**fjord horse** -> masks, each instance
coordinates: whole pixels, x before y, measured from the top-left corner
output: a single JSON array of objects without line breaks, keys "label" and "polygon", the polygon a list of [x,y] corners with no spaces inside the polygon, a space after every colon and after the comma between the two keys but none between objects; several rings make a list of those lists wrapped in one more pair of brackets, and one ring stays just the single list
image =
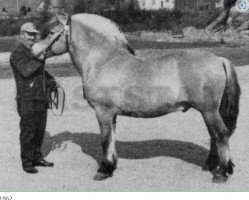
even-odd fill
[{"label": "fjord horse", "polygon": [[202,115],[211,138],[210,152],[203,168],[211,171],[214,175],[213,182],[224,182],[228,179],[228,175],[233,173],[233,164],[231,158],[229,146],[229,139],[235,130],[239,109],[240,88],[235,70],[230,61],[224,58],[216,56],[208,52],[187,50],[150,59],[140,59],[135,56],[124,35],[112,21],[101,16],[90,14],[78,14],[70,16],[62,13],[58,13],[47,18],[41,26],[41,36],[45,39],[33,46],[33,53],[37,54],[51,38],[56,33],[61,35],[50,45],[50,50],[56,55],[69,52],[72,61],[82,78],[84,97],[95,111],[102,137],[102,143],[104,158],[95,176],[95,180],[102,180],[112,176],[117,166],[117,155],[115,145],[115,132],[117,115],[144,118],[150,118],[157,117],[180,110],[186,112],[190,107],[198,110]]}]

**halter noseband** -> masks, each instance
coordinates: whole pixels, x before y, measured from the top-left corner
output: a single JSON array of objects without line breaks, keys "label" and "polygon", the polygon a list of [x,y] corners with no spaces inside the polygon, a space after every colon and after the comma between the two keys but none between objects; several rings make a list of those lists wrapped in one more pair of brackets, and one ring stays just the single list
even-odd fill
[{"label": "halter noseband", "polygon": [[63,26],[64,31],[66,36],[66,43],[67,49],[69,52],[69,46],[71,34],[71,27],[70,29],[71,21],[71,15],[68,15],[68,19],[66,25]]},{"label": "halter noseband", "polygon": [[62,33],[61,31],[60,37],[58,37],[58,39],[64,34],[66,37],[66,44],[68,52],[69,50],[69,46],[70,40],[71,30],[70,26],[71,20],[71,15],[68,15],[67,23],[65,25],[61,22],[59,20],[59,24],[63,29]]}]

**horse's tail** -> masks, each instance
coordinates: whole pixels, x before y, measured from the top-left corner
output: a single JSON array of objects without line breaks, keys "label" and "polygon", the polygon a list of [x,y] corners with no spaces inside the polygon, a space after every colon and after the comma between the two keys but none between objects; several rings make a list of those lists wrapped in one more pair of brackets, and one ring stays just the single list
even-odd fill
[{"label": "horse's tail", "polygon": [[225,89],[223,94],[219,111],[222,118],[225,124],[229,131],[229,133],[231,136],[236,127],[237,120],[239,112],[239,101],[241,92],[236,72],[234,67],[230,61],[224,58],[223,59],[222,63],[226,76],[226,82]]}]

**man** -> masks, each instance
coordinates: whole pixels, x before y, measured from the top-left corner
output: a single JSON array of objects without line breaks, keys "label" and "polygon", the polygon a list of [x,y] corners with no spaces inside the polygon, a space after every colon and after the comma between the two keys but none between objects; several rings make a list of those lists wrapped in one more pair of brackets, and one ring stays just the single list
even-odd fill
[{"label": "man", "polygon": [[31,52],[31,48],[35,43],[39,35],[39,32],[33,23],[28,22],[22,25],[20,33],[20,43],[11,54],[10,59],[10,63],[16,83],[17,93],[16,100],[17,98],[17,108],[20,118],[20,128],[21,132],[20,135],[21,157],[23,170],[29,173],[37,173],[38,171],[35,167],[37,166],[52,167],[54,164],[43,159],[41,149],[46,126],[48,102],[46,97],[49,90],[56,85],[55,79],[44,69],[46,53],[42,51],[39,57],[34,57]]}]

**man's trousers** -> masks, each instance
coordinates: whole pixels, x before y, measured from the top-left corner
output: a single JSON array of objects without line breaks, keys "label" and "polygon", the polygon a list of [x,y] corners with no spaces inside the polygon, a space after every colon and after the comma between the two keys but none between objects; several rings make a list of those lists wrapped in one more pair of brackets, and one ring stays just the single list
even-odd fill
[{"label": "man's trousers", "polygon": [[17,108],[20,118],[20,131],[21,129],[20,136],[21,158],[23,167],[29,166],[33,165],[34,162],[38,161],[42,158],[42,154],[41,149],[44,137],[46,127],[47,117],[47,109],[45,104],[44,101],[23,101],[19,100],[18,102],[17,100]]}]

